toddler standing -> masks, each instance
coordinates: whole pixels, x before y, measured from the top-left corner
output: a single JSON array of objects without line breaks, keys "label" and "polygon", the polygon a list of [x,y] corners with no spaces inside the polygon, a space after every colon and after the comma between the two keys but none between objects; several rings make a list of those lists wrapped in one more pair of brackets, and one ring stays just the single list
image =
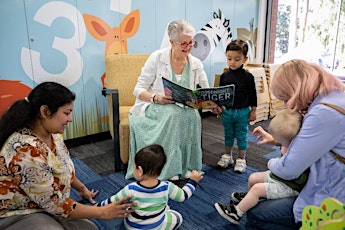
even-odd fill
[{"label": "toddler standing", "polygon": [[248,126],[250,121],[256,120],[257,96],[254,76],[243,68],[244,63],[247,61],[248,46],[246,42],[242,40],[233,40],[226,48],[226,56],[229,69],[220,76],[220,82],[219,86],[223,86],[233,84],[235,85],[235,93],[233,106],[226,108],[222,111],[221,120],[224,127],[225,143],[225,152],[218,161],[218,165],[225,168],[234,163],[232,154],[232,150],[235,139],[236,139],[239,152],[239,157],[236,161],[234,171],[240,173],[244,173],[246,169],[246,153],[248,137]]}]

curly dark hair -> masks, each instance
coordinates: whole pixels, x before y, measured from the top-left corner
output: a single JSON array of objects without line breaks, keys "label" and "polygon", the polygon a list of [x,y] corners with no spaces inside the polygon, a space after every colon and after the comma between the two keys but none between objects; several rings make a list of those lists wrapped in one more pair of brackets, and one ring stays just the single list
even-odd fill
[{"label": "curly dark hair", "polygon": [[226,53],[228,51],[238,51],[242,52],[242,54],[246,57],[248,53],[248,44],[244,41],[240,39],[237,39],[232,41],[227,45],[226,49]]}]

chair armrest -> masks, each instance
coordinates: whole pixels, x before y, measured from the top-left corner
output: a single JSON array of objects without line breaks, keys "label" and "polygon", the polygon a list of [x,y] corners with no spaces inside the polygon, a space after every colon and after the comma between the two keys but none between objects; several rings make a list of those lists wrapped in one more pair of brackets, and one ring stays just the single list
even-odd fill
[{"label": "chair armrest", "polygon": [[114,147],[114,160],[115,172],[122,171],[123,167],[122,160],[121,162],[120,155],[120,145],[119,128],[119,124],[120,120],[119,115],[119,93],[118,89],[111,89],[103,88],[102,91],[102,95],[105,96],[110,95],[112,100],[113,128],[114,141],[113,139]]}]

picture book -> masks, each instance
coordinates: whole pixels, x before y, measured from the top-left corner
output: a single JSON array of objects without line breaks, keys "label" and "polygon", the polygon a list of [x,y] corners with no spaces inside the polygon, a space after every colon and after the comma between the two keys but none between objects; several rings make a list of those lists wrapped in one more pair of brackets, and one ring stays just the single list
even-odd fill
[{"label": "picture book", "polygon": [[232,106],[233,104],[235,93],[235,85],[229,85],[221,87],[207,88],[200,88],[193,90],[186,88],[175,83],[163,77],[163,83],[165,95],[172,96],[174,101],[191,107],[197,109],[209,109],[218,105],[220,107],[224,106],[227,108]]}]

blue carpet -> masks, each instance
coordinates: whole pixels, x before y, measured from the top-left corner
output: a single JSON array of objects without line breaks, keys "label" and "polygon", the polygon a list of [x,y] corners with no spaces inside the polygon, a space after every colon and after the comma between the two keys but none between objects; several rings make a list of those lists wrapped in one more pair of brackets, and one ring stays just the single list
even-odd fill
[{"label": "blue carpet", "polygon": [[[181,213],[184,219],[180,229],[188,230],[227,229],[245,229],[246,216],[243,217],[240,225],[235,225],[222,218],[218,213],[214,207],[215,202],[225,203],[229,202],[231,193],[235,191],[247,191],[247,180],[249,175],[257,170],[251,167],[247,167],[246,173],[242,174],[234,173],[233,169],[222,171],[203,165],[203,170],[205,173],[203,180],[199,184],[193,196],[188,200],[182,203],[170,201],[169,204],[170,208]],[[98,202],[109,197],[133,180],[126,180],[124,172],[120,172],[101,177],[95,173],[79,159],[73,158],[77,175],[80,180],[84,182],[89,189],[97,189],[100,191],[98,195],[95,199]],[[109,220],[101,220],[91,219],[102,230],[123,229],[123,219]],[[72,191],[71,197],[79,201],[81,199],[76,192]]]}]

